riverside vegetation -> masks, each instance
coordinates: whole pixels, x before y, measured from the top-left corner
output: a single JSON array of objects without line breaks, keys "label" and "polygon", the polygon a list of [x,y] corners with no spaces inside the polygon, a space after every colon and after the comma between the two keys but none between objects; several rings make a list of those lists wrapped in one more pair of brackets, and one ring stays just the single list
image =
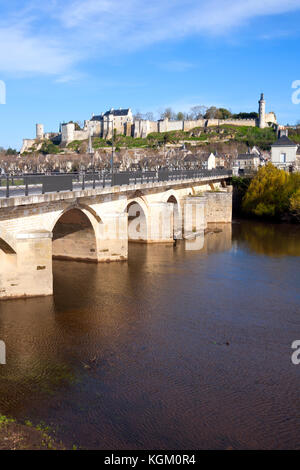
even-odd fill
[{"label": "riverside vegetation", "polygon": [[265,167],[261,167],[253,179],[238,177],[233,177],[232,182],[241,202],[241,208],[243,214],[261,218],[285,221],[291,221],[300,222],[300,173],[288,173],[283,170],[278,169],[269,162]]},{"label": "riverside vegetation", "polygon": [[[23,424],[17,423],[15,419],[0,414],[0,450],[63,450],[65,446],[60,442],[56,442],[54,438],[49,434],[55,432],[49,428],[51,427],[41,424],[34,426],[32,422],[27,420]],[[75,446],[72,447],[75,451]]]}]

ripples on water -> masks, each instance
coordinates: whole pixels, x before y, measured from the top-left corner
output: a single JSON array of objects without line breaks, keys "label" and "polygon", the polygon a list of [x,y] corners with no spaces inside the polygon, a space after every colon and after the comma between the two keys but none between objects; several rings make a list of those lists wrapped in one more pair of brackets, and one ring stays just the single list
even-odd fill
[{"label": "ripples on water", "polygon": [[57,436],[68,445],[75,443],[84,448],[125,449],[154,449],[300,448],[299,415],[299,378],[300,368],[291,364],[291,343],[300,337],[300,294],[299,290],[300,232],[297,226],[280,226],[243,222],[223,227],[223,232],[207,234],[202,250],[187,251],[182,241],[175,248],[165,245],[130,245],[129,263],[94,264],[54,261],[54,297],[0,302],[0,338],[6,341],[8,364],[0,368],[0,412],[22,420],[27,418],[36,423],[43,421],[57,429]]}]

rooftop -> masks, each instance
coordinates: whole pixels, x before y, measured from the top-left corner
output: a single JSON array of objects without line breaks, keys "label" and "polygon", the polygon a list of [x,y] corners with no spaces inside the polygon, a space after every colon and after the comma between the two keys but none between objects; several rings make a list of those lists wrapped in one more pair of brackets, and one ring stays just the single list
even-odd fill
[{"label": "rooftop", "polygon": [[91,121],[102,121],[104,116],[106,117],[111,115],[116,116],[128,116],[129,112],[130,112],[130,108],[124,109],[116,109],[111,108],[110,110],[105,112],[100,115],[94,115],[91,119]]},{"label": "rooftop", "polygon": [[291,146],[295,146],[297,145],[286,136],[284,135],[278,139],[273,145],[272,143],[272,147],[275,146],[284,146],[282,147]]},{"label": "rooftop", "polygon": [[126,108],[128,109],[116,109],[118,110],[112,109],[104,113],[104,116],[110,116],[108,115],[119,116],[127,116],[129,114],[130,108]]},{"label": "rooftop", "polygon": [[248,154],[239,154],[237,158],[238,159],[244,159],[242,160],[249,159],[258,158],[260,157],[256,154],[251,153],[253,154],[246,153]]}]

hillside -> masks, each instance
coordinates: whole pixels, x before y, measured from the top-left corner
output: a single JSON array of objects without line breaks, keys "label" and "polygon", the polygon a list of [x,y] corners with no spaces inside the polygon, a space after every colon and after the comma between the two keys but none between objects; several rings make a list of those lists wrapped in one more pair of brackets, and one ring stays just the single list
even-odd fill
[{"label": "hillside", "polygon": [[[114,144],[116,151],[126,148],[129,149],[139,148],[150,149],[158,149],[164,147],[179,147],[184,146],[189,147],[210,147],[206,149],[211,151],[211,144],[215,148],[217,144],[244,144],[245,148],[251,147],[255,145],[263,150],[269,150],[271,145],[276,139],[276,131],[272,128],[259,129],[255,127],[223,125],[222,126],[206,128],[195,128],[190,131],[175,131],[160,133],[152,133],[144,138],[134,138],[129,136],[117,135],[114,136]],[[45,155],[50,154],[56,154],[68,152],[74,152],[82,154],[87,152],[88,143],[86,139],[82,141],[77,140],[70,142],[65,148],[62,144],[56,145],[50,141],[45,140],[39,150],[34,145],[29,151],[24,153],[23,155],[39,152]],[[99,149],[110,148],[112,145],[112,139],[106,139],[95,137],[93,139],[93,147],[95,150]]]}]

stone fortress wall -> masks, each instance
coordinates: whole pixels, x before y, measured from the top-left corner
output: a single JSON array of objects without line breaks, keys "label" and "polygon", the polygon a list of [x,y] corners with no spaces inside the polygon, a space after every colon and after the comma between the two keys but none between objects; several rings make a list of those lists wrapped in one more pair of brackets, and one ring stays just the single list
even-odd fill
[{"label": "stone fortress wall", "polygon": [[90,135],[106,139],[112,137],[113,128],[117,134],[129,136],[136,138],[144,138],[153,133],[160,133],[174,131],[189,131],[197,127],[204,128],[226,125],[256,127],[264,128],[270,125],[277,126],[276,115],[272,112],[266,114],[264,96],[262,93],[259,102],[259,115],[258,119],[211,119],[186,120],[174,121],[167,118],[158,121],[142,120],[134,120],[132,113],[130,108],[125,110],[111,110],[98,116],[94,116],[89,120],[85,120],[83,129],[76,130],[74,122],[62,124],[60,132],[55,134],[45,134],[43,124],[36,124],[36,139],[24,139],[21,153],[30,150],[35,143],[38,151],[41,146],[41,140],[54,137],[59,139],[65,145],[76,140],[80,141],[88,139]]}]

